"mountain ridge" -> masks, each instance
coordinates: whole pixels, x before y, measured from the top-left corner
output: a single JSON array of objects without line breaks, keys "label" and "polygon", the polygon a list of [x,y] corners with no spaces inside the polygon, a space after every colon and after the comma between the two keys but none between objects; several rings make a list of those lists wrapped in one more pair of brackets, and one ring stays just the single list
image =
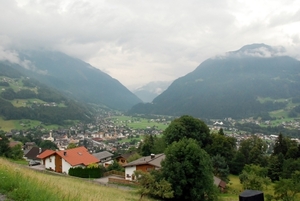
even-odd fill
[{"label": "mountain ridge", "polygon": [[23,73],[38,80],[39,81],[60,91],[75,99],[86,103],[103,104],[113,109],[126,110],[135,104],[142,101],[117,80],[113,78],[109,75],[79,59],[71,57],[61,52],[49,51],[23,51],[18,53],[22,61],[27,61],[27,69],[18,64],[14,66]]},{"label": "mountain ridge", "polygon": [[[282,104],[275,101],[260,103],[257,97],[265,97],[269,96],[274,99],[285,98],[292,98],[300,95],[300,61],[288,56],[277,56],[268,54],[264,56],[254,54],[253,49],[265,49],[267,45],[257,45],[251,46],[250,55],[242,55],[239,51],[235,51],[237,55],[231,55],[234,53],[227,53],[226,56],[210,58],[201,63],[195,70],[182,77],[178,78],[171,84],[169,88],[153,100],[153,104],[136,104],[128,113],[140,113],[140,111],[156,114],[173,115],[179,115],[188,114],[202,118],[223,118],[227,117],[240,118],[257,115],[281,108]],[[247,46],[243,46],[240,50],[247,52]]]}]

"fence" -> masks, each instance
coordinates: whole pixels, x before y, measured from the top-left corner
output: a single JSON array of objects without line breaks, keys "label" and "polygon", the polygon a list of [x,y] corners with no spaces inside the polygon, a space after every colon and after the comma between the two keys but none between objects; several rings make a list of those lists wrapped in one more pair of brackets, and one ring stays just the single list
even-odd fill
[{"label": "fence", "polygon": [[109,176],[112,175],[121,176],[119,177],[125,178],[125,173],[123,172],[118,171],[114,170],[110,170],[112,171],[105,172],[103,175],[103,177]]},{"label": "fence", "polygon": [[112,178],[108,178],[108,182],[110,183],[119,184],[124,184],[129,185],[127,184],[132,185],[139,185],[135,182],[123,179]]}]

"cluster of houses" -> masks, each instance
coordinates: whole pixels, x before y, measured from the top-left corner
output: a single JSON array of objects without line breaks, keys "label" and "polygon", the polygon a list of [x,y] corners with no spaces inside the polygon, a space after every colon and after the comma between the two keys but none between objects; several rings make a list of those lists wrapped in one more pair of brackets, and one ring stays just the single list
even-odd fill
[{"label": "cluster of houses", "polygon": [[[130,156],[135,153],[128,153],[114,157],[113,158],[113,154],[107,151],[91,154],[84,146],[78,147],[72,149],[64,150],[45,150],[40,148],[33,146],[26,153],[24,157],[28,160],[32,160],[37,161],[43,165],[41,166],[47,170],[57,172],[57,173],[68,174],[70,168],[77,167],[82,167],[84,168],[91,164],[97,164],[102,166],[107,167],[113,163],[116,162],[123,166],[125,170],[124,177],[120,179],[127,181],[135,181],[134,171],[139,170],[144,172],[148,172],[152,170],[159,170],[161,167],[161,163],[165,156],[164,154],[151,154],[150,156],[142,157],[138,159],[131,162],[127,161]],[[226,188],[226,183],[220,179],[214,176],[214,183],[222,189]]]}]

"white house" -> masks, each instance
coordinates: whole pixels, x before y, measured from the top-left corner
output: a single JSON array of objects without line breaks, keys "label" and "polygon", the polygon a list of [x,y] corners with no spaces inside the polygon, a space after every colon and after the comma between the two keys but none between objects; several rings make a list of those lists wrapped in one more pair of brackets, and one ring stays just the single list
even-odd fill
[{"label": "white house", "polygon": [[99,162],[99,159],[98,159],[89,153],[87,149],[84,147],[79,147],[71,149],[59,151],[47,150],[36,157],[41,158],[46,169],[49,169],[55,171],[55,172],[64,173],[68,174],[70,168],[73,167],[80,167],[78,166],[84,167],[88,166],[90,164]]},{"label": "white house", "polygon": [[149,156],[143,157],[131,162],[124,165],[123,166],[125,169],[125,179],[128,180],[135,180],[134,175],[134,171],[139,170],[146,172],[156,169],[160,169],[161,167],[161,161],[166,158],[164,154],[158,154],[156,155],[152,154]]}]

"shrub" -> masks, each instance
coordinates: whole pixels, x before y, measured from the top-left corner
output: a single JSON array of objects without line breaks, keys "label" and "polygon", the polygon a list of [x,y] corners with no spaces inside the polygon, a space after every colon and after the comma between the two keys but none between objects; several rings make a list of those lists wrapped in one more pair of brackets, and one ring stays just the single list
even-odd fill
[{"label": "shrub", "polygon": [[69,168],[69,175],[84,178],[99,178],[103,176],[104,168],[102,167],[90,167],[86,168],[80,167]]}]

